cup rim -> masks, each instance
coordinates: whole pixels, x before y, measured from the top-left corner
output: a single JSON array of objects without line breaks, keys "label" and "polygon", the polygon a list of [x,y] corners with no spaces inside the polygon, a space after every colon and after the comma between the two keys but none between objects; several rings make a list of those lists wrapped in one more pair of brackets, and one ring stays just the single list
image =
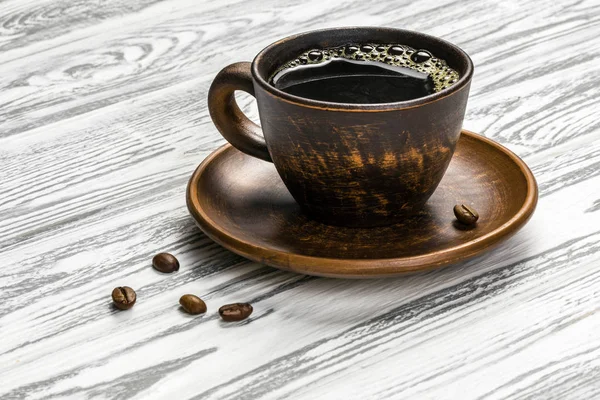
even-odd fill
[{"label": "cup rim", "polygon": [[[472,78],[474,67],[471,59],[466,52],[452,43],[438,37],[415,31],[386,27],[362,26],[349,26],[314,30],[308,31],[288,36],[269,45],[258,53],[251,64],[251,70],[254,81],[269,94],[287,102],[305,107],[337,111],[360,111],[364,112],[375,111],[387,111],[413,108],[440,100],[462,90],[468,86]],[[309,35],[320,34],[325,35],[330,32],[341,30],[383,30],[396,33],[421,37],[452,49],[462,57],[466,63],[466,70],[455,84],[442,90],[416,99],[385,103],[341,103],[310,99],[290,94],[279,89],[268,83],[268,77],[263,77],[259,70],[259,66],[270,51],[277,47],[283,46],[290,42]]]}]

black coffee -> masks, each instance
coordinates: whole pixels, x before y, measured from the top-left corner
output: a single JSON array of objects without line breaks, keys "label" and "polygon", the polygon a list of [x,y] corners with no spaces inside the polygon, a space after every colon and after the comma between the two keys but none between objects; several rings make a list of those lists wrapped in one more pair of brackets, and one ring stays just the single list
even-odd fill
[{"label": "black coffee", "polygon": [[409,100],[425,96],[449,87],[458,80],[459,74],[448,66],[444,60],[437,58],[426,50],[417,50],[405,45],[383,44],[363,44],[324,49],[313,49],[305,52],[295,59],[285,64],[276,71],[269,82],[277,88],[294,95],[310,99],[340,103],[385,103]]}]

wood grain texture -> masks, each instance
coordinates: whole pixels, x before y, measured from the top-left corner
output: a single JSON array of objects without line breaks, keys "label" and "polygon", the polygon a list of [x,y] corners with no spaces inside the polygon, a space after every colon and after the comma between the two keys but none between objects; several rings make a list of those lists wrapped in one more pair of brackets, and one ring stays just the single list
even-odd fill
[{"label": "wood grain texture", "polygon": [[[216,2],[185,0],[7,0],[0,2],[0,298],[0,399],[84,398],[311,399],[459,398],[466,399],[585,399],[600,397],[600,119],[596,116],[600,105],[600,5],[596,0],[486,1],[357,1],[224,0]],[[464,127],[499,141],[524,158],[538,179],[541,197],[534,218],[521,232],[491,253],[443,270],[396,279],[357,281],[312,278],[276,270],[247,261],[217,246],[197,230],[185,207],[185,185],[196,165],[223,141],[209,119],[205,99],[211,80],[225,64],[249,60],[268,43],[294,32],[341,25],[377,25],[419,30],[446,38],[469,52],[476,66]],[[250,301],[255,308],[250,320],[227,326],[215,313],[222,304]],[[109,305],[112,288],[127,285],[135,289],[139,298],[134,309],[120,313]],[[164,250],[179,256],[181,271],[166,277],[151,268],[151,256]],[[178,298],[194,292],[207,302],[208,314],[197,318],[179,312]],[[242,102],[256,121],[256,113],[248,96]]]}]

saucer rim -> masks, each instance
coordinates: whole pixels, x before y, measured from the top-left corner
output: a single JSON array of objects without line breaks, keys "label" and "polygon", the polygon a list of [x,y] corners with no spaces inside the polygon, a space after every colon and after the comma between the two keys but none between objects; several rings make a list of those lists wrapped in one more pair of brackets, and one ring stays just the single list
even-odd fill
[{"label": "saucer rim", "polygon": [[481,141],[496,150],[503,153],[511,159],[523,175],[527,185],[527,194],[521,208],[506,222],[494,230],[480,237],[467,241],[460,245],[415,256],[403,257],[358,259],[354,258],[338,258],[318,257],[287,252],[258,245],[245,241],[225,231],[203,211],[200,205],[197,184],[202,174],[211,163],[223,153],[234,146],[227,143],[211,153],[196,169],[190,178],[186,190],[186,202],[188,210],[201,230],[214,241],[231,251],[253,261],[281,269],[304,274],[329,277],[358,278],[394,276],[433,269],[463,261],[492,248],[510,237],[526,224],[531,217],[536,207],[538,199],[538,187],[534,175],[524,161],[510,150],[495,141],[470,131],[464,129],[460,132],[471,139]]}]

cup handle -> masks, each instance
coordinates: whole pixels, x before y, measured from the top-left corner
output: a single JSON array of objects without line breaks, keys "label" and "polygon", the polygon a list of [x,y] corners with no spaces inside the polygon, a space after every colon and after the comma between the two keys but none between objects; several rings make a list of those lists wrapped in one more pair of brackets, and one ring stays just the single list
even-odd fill
[{"label": "cup handle", "polygon": [[257,158],[267,161],[272,162],[262,131],[261,127],[247,118],[240,109],[235,99],[234,90],[242,90],[255,97],[251,71],[251,62],[238,62],[225,67],[218,73],[210,87],[208,95],[208,108],[214,124],[225,139],[240,151]]}]

